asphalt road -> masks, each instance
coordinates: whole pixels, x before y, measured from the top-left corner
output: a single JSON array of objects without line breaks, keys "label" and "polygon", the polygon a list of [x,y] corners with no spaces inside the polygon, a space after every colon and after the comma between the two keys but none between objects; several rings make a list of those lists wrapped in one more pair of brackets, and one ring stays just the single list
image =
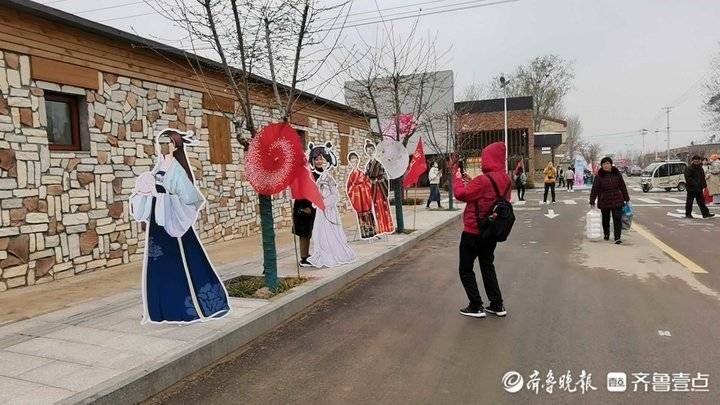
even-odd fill
[{"label": "asphalt road", "polygon": [[[530,193],[527,206],[518,206],[518,220],[510,240],[499,247],[496,253],[498,275],[509,315],[505,318],[471,319],[457,313],[467,302],[457,274],[457,247],[461,223],[450,226],[411,251],[275,331],[259,339],[204,372],[173,387],[150,402],[177,404],[209,403],[216,404],[343,404],[394,404],[655,403],[716,404],[720,402],[720,293],[691,273],[646,238],[633,231],[624,234],[624,246],[583,240],[586,193],[560,194],[558,205],[539,207],[536,193]],[[709,392],[652,392],[664,388],[662,372],[670,375],[669,390],[683,389],[673,373],[708,374]],[[517,371],[525,381],[519,393],[508,393],[500,381],[508,371]],[[560,391],[557,382],[551,394],[545,381],[551,370],[556,381],[569,371],[575,393]],[[608,372],[626,372],[627,392],[607,392]],[[591,375],[590,384],[597,389],[583,393],[577,382],[583,370]],[[538,394],[527,388],[534,369],[539,373]],[[648,373],[649,386],[632,383],[638,378],[632,373]],[[560,216],[547,218],[548,207]],[[572,198],[575,204],[560,202]]]}]

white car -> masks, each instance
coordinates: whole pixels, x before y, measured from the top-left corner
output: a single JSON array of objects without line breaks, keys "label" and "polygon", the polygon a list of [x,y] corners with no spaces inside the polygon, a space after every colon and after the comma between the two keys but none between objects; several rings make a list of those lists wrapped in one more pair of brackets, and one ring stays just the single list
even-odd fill
[{"label": "white car", "polygon": [[642,174],[642,168],[636,164],[629,169],[628,174],[630,176],[641,176]]},{"label": "white car", "polygon": [[659,162],[653,163],[646,167],[642,172],[642,177],[640,181],[643,192],[648,192],[654,188],[662,188],[666,191],[671,191],[674,187],[679,191],[685,191],[685,179],[684,174],[687,164],[679,161],[672,161],[668,162]]}]

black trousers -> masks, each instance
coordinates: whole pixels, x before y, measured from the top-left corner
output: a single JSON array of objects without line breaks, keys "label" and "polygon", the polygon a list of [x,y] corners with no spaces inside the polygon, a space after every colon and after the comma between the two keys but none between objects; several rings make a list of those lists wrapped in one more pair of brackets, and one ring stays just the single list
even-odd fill
[{"label": "black trousers", "polygon": [[486,293],[491,304],[498,305],[502,305],[503,301],[496,274],[494,263],[494,252],[497,244],[496,242],[488,243],[483,241],[479,235],[475,235],[464,232],[462,233],[459,250],[460,256],[459,272],[460,278],[472,308],[477,309],[483,305],[479,291],[474,271],[473,271],[475,259],[478,259],[484,286]]},{"label": "black trousers", "polygon": [[551,190],[552,202],[555,202],[555,184],[554,182],[552,183],[545,183],[544,193],[544,197],[543,201],[547,203],[548,191],[549,190]]},{"label": "black trousers", "polygon": [[574,183],[574,179],[568,179],[567,181],[566,179],[567,185],[567,189],[569,190],[573,190]]},{"label": "black trousers", "polygon": [[559,178],[559,182],[558,186],[560,187],[564,187],[565,185],[565,179],[562,177]]},{"label": "black trousers", "polygon": [[687,193],[686,203],[685,210],[686,215],[692,215],[693,200],[696,200],[699,207],[702,215],[706,217],[709,213],[709,210],[706,205],[704,200],[703,191],[692,192],[688,190]]},{"label": "black trousers", "polygon": [[520,200],[524,200],[525,193],[526,189],[524,185],[520,184],[516,184],[517,192],[519,201]]},{"label": "black trousers", "polygon": [[601,209],[602,217],[602,223],[604,235],[605,237],[609,237],[610,233],[610,218],[612,214],[614,236],[614,240],[620,240],[621,238],[622,224],[621,220],[622,216],[622,208],[614,208],[610,209]]}]

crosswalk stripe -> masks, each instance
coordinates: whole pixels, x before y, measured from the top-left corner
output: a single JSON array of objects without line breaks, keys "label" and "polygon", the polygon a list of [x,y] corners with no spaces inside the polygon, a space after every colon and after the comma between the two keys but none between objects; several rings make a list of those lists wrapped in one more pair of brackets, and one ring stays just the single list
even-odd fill
[{"label": "crosswalk stripe", "polygon": [[665,200],[673,203],[684,204],[685,202],[686,201],[676,198],[669,198],[665,197],[667,198],[662,198]]},{"label": "crosswalk stripe", "polygon": [[563,200],[564,204],[569,205],[576,205],[576,202],[573,200]]},{"label": "crosswalk stripe", "polygon": [[661,203],[659,201],[647,198],[637,198],[637,200],[650,204],[657,204]]}]

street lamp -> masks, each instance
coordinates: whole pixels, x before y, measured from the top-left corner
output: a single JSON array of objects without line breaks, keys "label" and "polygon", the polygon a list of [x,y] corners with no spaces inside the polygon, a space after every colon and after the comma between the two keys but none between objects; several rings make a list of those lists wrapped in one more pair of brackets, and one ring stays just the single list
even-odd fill
[{"label": "street lamp", "polygon": [[504,141],[506,146],[505,155],[505,163],[506,171],[509,171],[508,162],[508,151],[509,147],[508,140],[508,124],[507,101],[507,85],[509,84],[509,80],[506,80],[502,75],[499,80],[502,90],[503,88],[504,108]]}]

